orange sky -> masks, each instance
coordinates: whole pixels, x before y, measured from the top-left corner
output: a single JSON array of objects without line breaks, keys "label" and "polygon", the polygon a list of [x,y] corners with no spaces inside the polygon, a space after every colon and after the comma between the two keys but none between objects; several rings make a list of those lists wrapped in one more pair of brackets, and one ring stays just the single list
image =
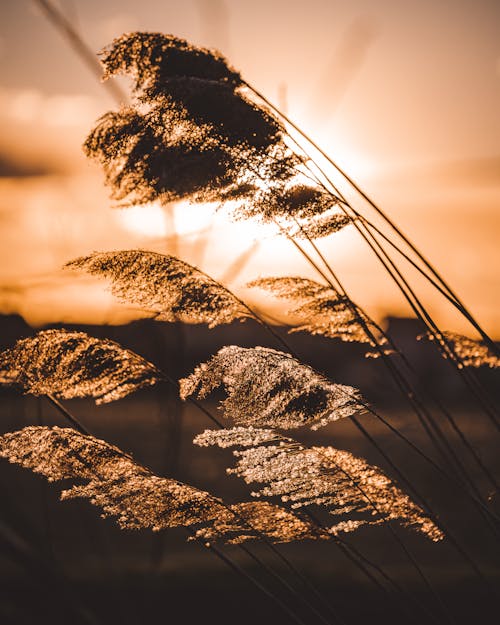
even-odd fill
[{"label": "orange sky", "polygon": [[[199,0],[190,2],[63,0],[58,3],[96,51],[126,30],[158,30],[185,37],[198,44],[219,47],[252,84],[282,106],[373,195],[437,265],[489,331],[500,337],[499,289],[500,137],[500,5],[495,1],[344,1],[312,0],[308,2]],[[106,92],[31,1],[0,4],[0,58],[2,65],[0,92],[0,311],[21,313],[34,323],[57,321],[122,321],[137,313],[116,305],[98,283],[64,275],[58,269],[66,260],[91,251],[139,246],[174,251],[158,234],[167,236],[173,224],[154,208],[149,211],[149,224],[112,210],[99,171],[84,160],[79,147],[96,118],[114,105]],[[215,222],[198,212],[186,219],[186,208],[181,208],[175,224],[184,236],[173,243],[180,256],[235,285],[270,271],[314,276],[287,244],[247,225],[229,226],[219,216]],[[357,301],[379,315],[408,313],[393,287],[386,280],[350,229],[321,243]],[[432,293],[422,290],[432,311],[450,328],[467,330]],[[247,263],[237,259],[241,250],[249,250]]]}]

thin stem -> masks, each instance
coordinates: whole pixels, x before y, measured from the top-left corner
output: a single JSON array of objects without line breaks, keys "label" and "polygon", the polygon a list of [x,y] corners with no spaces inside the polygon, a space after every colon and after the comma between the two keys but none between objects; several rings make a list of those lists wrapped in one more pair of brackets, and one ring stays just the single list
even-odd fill
[{"label": "thin stem", "polygon": [[[386,356],[382,348],[378,343],[377,339],[369,329],[367,325],[361,317],[360,321],[368,336],[378,350],[385,363],[389,366],[396,378],[397,385],[400,374],[398,370],[393,367],[391,361]],[[301,246],[291,237],[287,233],[283,231],[284,233],[291,242],[334,290],[337,291],[337,288]],[[483,510],[490,512],[480,498],[479,494],[475,496],[469,493],[473,500],[480,503]],[[414,392],[412,388],[411,392],[407,392],[403,391],[403,393],[415,407],[413,398]],[[422,420],[421,414],[417,410],[417,415],[424,428],[429,434],[432,441],[433,438],[427,427]],[[347,295],[345,291],[330,267],[327,263],[328,269],[338,283],[342,291]],[[286,344],[287,348],[293,356],[293,350]],[[280,336],[280,342],[287,344]],[[378,449],[376,442],[372,441],[376,448]],[[399,433],[394,427],[392,431]],[[351,302],[350,297],[347,302]],[[323,259],[325,263],[327,261]],[[366,405],[365,407],[370,408]]]},{"label": "thin stem", "polygon": [[[373,340],[382,359],[391,372],[404,397],[408,400],[414,409],[421,424],[438,451],[448,463],[449,459],[445,452],[449,455],[478,499],[482,500],[481,495],[452,447],[435,421],[427,410],[422,402],[418,400],[418,395],[409,383],[397,368],[393,366],[392,361],[386,355],[383,349],[378,343],[376,336],[371,332],[365,320],[361,316],[360,321],[369,338]],[[349,304],[351,301],[339,279],[313,240],[307,239],[337,284],[340,291],[347,299]],[[399,350],[392,340],[371,318],[370,323],[378,330],[391,347],[403,360],[409,369],[414,371],[404,353]],[[435,398],[434,400],[449,422],[454,422],[453,418]],[[336,292],[337,288],[327,278],[327,281]],[[433,429],[439,440],[437,440],[429,428]],[[479,507],[480,512],[484,517],[484,510]],[[441,449],[441,444],[445,445],[445,450]],[[326,276],[321,272],[322,277]],[[356,314],[355,309],[352,314]]]},{"label": "thin stem", "polygon": [[[443,355],[448,358],[457,359],[456,355],[445,342],[439,330],[410,286],[384,250],[366,227],[367,234],[357,222],[353,221],[354,225],[397,285],[417,316],[429,329],[440,345],[444,347]],[[427,426],[421,413],[422,405],[418,407],[414,399],[415,393],[398,371],[386,357],[383,349],[379,345],[377,340],[361,317],[360,322],[368,337],[374,344],[394,377],[397,384],[413,406],[422,425],[439,452],[443,453],[439,444],[431,430]],[[496,480],[484,464],[450,414],[445,412],[446,418],[464,445],[485,474],[496,490],[498,490]],[[305,236],[325,266],[346,296],[350,305],[351,301],[324,256],[311,238],[305,233],[300,225],[296,222],[299,229]],[[303,254],[310,263],[331,286],[335,291],[337,289],[306,253],[287,232],[280,228],[282,232],[286,235]],[[350,216],[347,209],[351,209],[356,216],[360,215],[343,199],[344,206],[341,208],[346,216]],[[498,428],[498,425],[494,416],[486,406],[486,413]],[[440,431],[440,437],[450,453],[451,448],[446,439]],[[472,482],[464,467],[460,462],[460,471],[466,475],[467,481]],[[426,416],[433,428],[437,427],[430,415],[424,410]],[[462,367],[458,361],[457,366],[460,373]],[[329,181],[328,177],[320,170],[321,174]],[[454,458],[459,458],[451,451]],[[445,462],[449,459],[444,454]],[[385,256],[385,261],[381,254]],[[407,390],[402,388],[407,386]]]},{"label": "thin stem", "polygon": [[[198,542],[208,549],[217,557],[238,574],[249,581],[251,585],[255,586],[258,590],[264,594],[275,603],[296,623],[300,625],[306,625],[303,620],[298,617],[284,602],[275,595],[269,591],[254,577],[229,558],[218,549],[209,543],[205,543],[195,536],[194,536]],[[336,621],[341,623],[343,621]]]},{"label": "thin stem", "polygon": [[[353,219],[353,224],[388,272],[418,317],[428,328],[442,350],[443,356],[456,364],[460,374],[481,404],[486,413],[498,429],[499,426],[494,413],[486,403],[474,378],[462,373],[463,364],[457,354],[451,350],[437,327],[413,291],[383,249],[379,247],[382,252],[391,263],[395,271],[393,273],[357,222]],[[481,461],[479,457],[456,424],[450,416],[452,426],[470,453],[497,490],[494,478]],[[261,94],[247,83],[243,83],[270,106],[299,132],[314,146],[314,142],[302,132]],[[352,210],[356,216],[361,215],[351,207],[340,194],[343,204],[342,209],[345,215],[350,216],[348,209]],[[329,178],[316,163],[312,161],[328,182],[335,188]],[[318,180],[322,187],[329,192],[322,182]],[[297,145],[296,141],[289,135],[292,140]],[[333,196],[336,201],[338,196]],[[303,147],[297,146],[303,151]],[[329,263],[325,262],[327,268]],[[305,152],[309,158],[311,157]]]},{"label": "thin stem", "polygon": [[356,479],[338,463],[323,454],[319,448],[315,450],[321,455],[339,471],[345,475],[351,483],[361,494],[373,509],[375,513],[381,517],[384,525],[401,548],[417,572],[422,581],[443,611],[447,619],[453,623],[454,619],[439,595],[430,582],[413,555],[393,528],[387,513],[381,511],[380,509],[370,496]]},{"label": "thin stem", "polygon": [[[50,0],[33,0],[36,5],[38,5],[48,19],[62,35],[80,58],[95,76],[99,82],[102,82],[102,67],[93,50],[89,47],[75,28],[63,14]],[[117,104],[121,104],[127,101],[127,97],[125,93],[115,81],[106,81],[104,85]]]},{"label": "thin stem", "polygon": [[[244,518],[223,502],[209,494],[210,498],[222,505],[237,519],[252,530],[288,567],[293,572],[300,578],[302,582],[319,594],[316,588],[286,559],[267,538],[267,537]],[[79,432],[88,436],[93,436],[88,429],[84,426],[56,399],[52,396],[46,396],[61,413]],[[287,581],[277,573],[272,570],[272,575],[279,579],[281,584],[288,589],[312,610],[314,613],[319,614],[317,610],[309,601],[290,586]],[[222,424],[196,400],[192,399],[192,403],[214,422],[218,427],[223,428]],[[124,457],[133,461],[150,473],[149,469],[135,461],[131,455],[118,449],[117,453]],[[260,564],[264,570],[270,571],[271,570],[252,553],[252,558]],[[164,375],[165,380],[172,384],[178,389],[178,383],[165,374]],[[340,625],[345,625],[338,615],[334,615]],[[273,598],[279,604],[283,603],[277,597]],[[240,547],[245,553],[249,553],[247,548]],[[329,605],[329,610],[333,612],[333,608]],[[268,596],[275,596],[267,591]],[[101,439],[95,439],[99,444]],[[324,623],[324,617],[321,617]]]},{"label": "thin stem", "polygon": [[[240,544],[240,549],[258,564],[270,575],[287,588],[292,594],[300,598],[303,603],[326,625],[330,625],[330,622],[309,602],[305,596],[298,594],[296,590],[283,578],[272,569],[258,559],[257,556],[244,546]],[[345,621],[337,614],[332,614],[336,622],[345,625]],[[330,605],[327,605],[328,609],[331,611]]]},{"label": "thin stem", "polygon": [[[331,164],[337,171],[348,183],[388,224],[408,246],[424,264],[447,291],[450,295],[460,306],[463,311],[468,311],[464,305],[450,287],[426,258],[385,213],[347,174],[320,146],[287,116],[274,105],[261,93],[254,87],[242,79],[242,83],[249,89],[297,132]],[[500,353],[500,349],[474,319],[474,326],[480,333],[483,338],[498,355]],[[473,320],[472,314],[467,312],[467,317],[469,321]]]},{"label": "thin stem", "polygon": [[[469,387],[475,380],[470,381],[467,373],[463,372],[463,361],[450,347],[445,340],[441,332],[400,271],[369,229],[364,218],[348,203],[344,199],[342,209],[345,215],[350,217],[349,210],[351,210],[357,218],[361,218],[361,225],[357,220],[353,220],[354,225],[360,234],[394,281],[405,298],[417,316],[427,327],[441,349],[443,356],[456,364],[459,373]],[[452,427],[459,436],[462,442],[497,490],[497,486],[494,479],[451,416],[447,416]],[[487,405],[479,390],[472,384],[472,389],[482,405],[485,412],[497,429],[500,429],[493,410]],[[334,275],[329,264],[309,236],[305,233],[306,237],[330,272]],[[320,169],[323,176],[330,182],[325,173]],[[319,180],[318,181],[326,191],[330,192]]]},{"label": "thin stem", "polygon": [[[408,593],[391,577],[378,565],[364,556],[354,546],[338,536],[334,537],[336,546],[343,552],[345,556],[359,567],[371,581],[389,597],[389,593],[386,587],[366,568],[365,564],[372,568],[395,589],[402,599],[405,599],[424,612],[425,615],[435,621],[435,616],[421,603],[415,599]],[[321,521],[307,507],[305,512],[318,526],[323,527]],[[404,602],[400,604],[407,616],[415,618],[414,612],[408,610],[408,608]]]},{"label": "thin stem", "polygon": [[[468,473],[437,424],[418,397],[416,392],[409,382],[386,355],[383,348],[379,344],[376,337],[371,331],[364,319],[360,317],[359,321],[371,341],[373,341],[384,363],[388,368],[401,392],[413,408],[422,426],[439,453],[443,456],[445,462],[450,461],[445,453],[449,454],[468,483],[476,492],[477,497],[481,497]],[[448,421],[452,426],[475,459],[495,486],[494,478],[478,457],[475,451],[465,438],[450,413],[442,408],[443,413]],[[308,239],[311,245],[335,280],[342,294],[346,297],[350,305],[351,301],[345,289],[313,240]],[[388,341],[398,354],[408,362],[405,355],[397,348],[382,329],[370,319],[370,323],[380,331],[384,339]],[[439,436],[437,440],[429,427]],[[441,443],[446,447],[446,453],[441,447]],[[353,308],[353,314],[357,313]]]},{"label": "thin stem", "polygon": [[[377,246],[381,254],[384,254],[387,262],[380,256],[375,248],[371,246],[373,250],[377,255],[397,284],[401,281],[402,285],[400,288],[403,294],[406,288],[409,294],[405,296],[415,312],[418,316],[430,329],[433,335],[438,340],[440,345],[447,347],[440,331],[430,316],[425,310],[412,289],[393,262],[384,252],[375,240],[375,246]],[[450,424],[466,448],[490,481],[495,489],[499,489],[497,482],[489,470],[484,464],[455,421],[449,413],[447,417]],[[454,358],[455,354],[448,348],[447,352],[452,354],[451,357]],[[458,368],[459,372],[462,369]]]},{"label": "thin stem", "polygon": [[[446,525],[436,517],[426,499],[413,486],[385,452],[379,446],[377,449],[384,459],[391,467],[399,478],[414,494],[419,501],[430,518],[439,526],[443,529],[447,537],[460,554],[464,560],[472,569],[481,580],[489,587],[489,583],[475,563],[472,559],[462,547]],[[354,416],[350,419],[361,433],[375,444],[373,437],[369,433],[359,422]]]},{"label": "thin stem", "polygon": [[73,415],[51,394],[47,394],[46,396],[49,400],[73,426],[76,430],[83,434],[91,436],[91,434],[87,428]]}]

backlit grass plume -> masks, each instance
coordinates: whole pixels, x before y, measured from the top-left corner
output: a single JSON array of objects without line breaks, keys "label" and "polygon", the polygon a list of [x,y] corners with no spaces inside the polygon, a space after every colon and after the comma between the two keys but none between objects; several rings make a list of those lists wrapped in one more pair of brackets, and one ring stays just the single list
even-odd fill
[{"label": "backlit grass plume", "polygon": [[78,258],[67,263],[66,267],[83,270],[93,275],[104,277],[111,280],[111,292],[122,302],[136,305],[155,314],[157,320],[170,322],[181,321],[187,323],[205,323],[211,328],[238,319],[242,320],[253,315],[239,300],[220,284],[194,267],[173,256],[139,250],[101,252]]},{"label": "backlit grass plume", "polygon": [[51,329],[40,332],[34,336],[18,341],[13,348],[7,350],[0,354],[0,383],[20,385],[25,392],[35,395],[50,395],[65,399],[93,397],[97,404],[107,403],[122,398],[138,389],[151,386],[164,378],[154,365],[133,352],[108,339],[97,339],[85,333]]},{"label": "backlit grass plume", "polygon": [[349,515],[338,527],[334,526],[329,532],[352,531],[365,524],[380,524],[385,520],[396,520],[436,541],[443,539],[443,533],[406,494],[397,487],[379,468],[348,452],[330,447],[306,447],[269,429],[240,428],[228,430],[207,430],[195,438],[194,442],[201,446],[216,445],[220,447],[235,447],[244,448],[233,452],[237,459],[236,467],[227,471],[242,478],[248,483],[265,484],[254,496],[279,497],[285,502],[290,502],[292,509],[313,505],[326,506],[332,515]]},{"label": "backlit grass plume", "polygon": [[157,476],[117,448],[103,441],[68,428],[32,426],[0,436],[0,457],[44,476],[50,481],[72,480],[78,483],[61,492],[61,500],[84,498],[102,510],[102,517],[112,517],[122,529],[150,529],[155,531],[175,527],[193,527],[194,535],[206,539],[237,543],[256,538],[261,534],[276,542],[286,542],[308,538],[314,539],[327,537],[326,533],[316,529],[312,523],[305,521],[277,506],[255,502],[240,503],[230,507],[208,493],[173,479]]},{"label": "backlit grass plume", "polygon": [[105,78],[124,73],[133,76],[136,99],[132,105],[104,115],[86,140],[84,147],[87,155],[101,162],[114,198],[125,204],[188,199],[198,202],[229,202],[234,219],[254,218],[266,223],[279,222],[279,227],[294,236],[315,238],[329,235],[351,223],[349,218],[335,211],[341,200],[304,176],[306,157],[291,150],[285,128],[277,116],[253,99],[242,78],[218,52],[196,47],[177,37],[155,33],[132,33],[115,40],[102,56]]},{"label": "backlit grass plume", "polygon": [[[238,544],[248,540],[257,538],[259,534],[276,543],[284,543],[308,539],[312,540],[327,539],[336,534],[335,529],[323,529],[310,521],[300,517],[296,514],[277,505],[262,501],[251,501],[231,505],[223,510],[207,525],[197,531],[197,536],[206,540],[213,540],[222,536],[228,544]],[[245,521],[249,525],[245,529]]]},{"label": "backlit grass plume", "polygon": [[[492,368],[500,368],[500,359],[484,342],[475,340],[463,335],[447,331],[441,333],[445,341],[460,360],[459,366],[472,367],[478,368],[485,366]],[[435,339],[429,335],[425,336],[430,340]]]},{"label": "backlit grass plume", "polygon": [[226,59],[216,51],[194,46],[184,39],[160,33],[136,32],[123,35],[114,40],[112,44],[101,53],[101,60],[105,70],[104,79],[120,74],[127,74],[133,76],[135,91],[142,92],[161,93],[163,85],[170,80],[185,77],[202,78],[227,84],[233,87],[241,86],[241,75],[230,67]]},{"label": "backlit grass plume", "polygon": [[363,410],[360,397],[355,388],[331,382],[308,366],[303,364],[285,353],[264,347],[246,348],[235,346],[225,346],[207,362],[199,365],[189,377],[180,380],[180,393],[183,400],[192,395],[202,398],[219,387],[223,387],[228,396],[221,404],[225,416],[234,420],[236,424],[292,429],[307,425],[316,430],[332,421],[347,417]]},{"label": "backlit grass plume", "polygon": [[250,288],[259,288],[269,292],[276,297],[293,302],[293,307],[286,312],[300,320],[289,332],[305,331],[315,335],[320,335],[330,338],[336,338],[343,341],[352,342],[366,343],[373,347],[375,346],[362,324],[369,324],[369,320],[359,308],[345,296],[340,295],[333,288],[318,283],[309,279],[293,276],[287,277],[267,277],[254,280],[246,285]]}]

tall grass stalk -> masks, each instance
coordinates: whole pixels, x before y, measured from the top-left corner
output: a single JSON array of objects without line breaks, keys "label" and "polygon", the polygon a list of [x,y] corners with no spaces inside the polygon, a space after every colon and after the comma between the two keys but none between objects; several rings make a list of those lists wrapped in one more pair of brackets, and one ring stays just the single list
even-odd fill
[{"label": "tall grass stalk", "polygon": [[[496,411],[489,403],[475,377],[465,370],[462,359],[445,341],[441,332],[403,275],[374,236],[370,228],[380,231],[348,203],[319,165],[312,161],[342,201],[340,206],[346,215],[354,214],[352,223],[391,277],[416,315],[428,329],[444,357],[456,366],[458,372],[466,385],[480,403],[485,413],[498,431],[500,427]],[[441,287],[384,234],[383,238],[416,268],[440,292],[464,315],[487,342],[497,354],[499,348],[486,334],[431,265],[375,204],[319,147],[316,143],[285,115],[259,92],[244,81],[247,87],[273,110],[327,159],[363,198],[378,212],[412,249],[441,283]],[[447,413],[446,418],[464,446],[495,488],[498,491],[498,484],[451,415]],[[328,270],[331,271],[330,266],[311,239],[306,235]],[[314,178],[318,183],[324,185],[311,171]],[[308,258],[309,262],[318,270],[317,266]],[[297,144],[300,149],[304,149],[301,145]],[[461,472],[465,471],[462,465]],[[306,155],[310,157],[306,150]]]},{"label": "tall grass stalk", "polygon": [[[356,182],[333,160],[331,156],[327,153],[306,133],[257,89],[242,78],[242,83],[292,128],[331,165],[346,181],[355,192],[373,208],[376,212],[390,227],[426,267],[441,285],[455,303],[459,310],[479,333],[495,353],[500,354],[499,347],[489,336],[475,319],[452,289],[429,261],[394,222]],[[400,248],[394,243],[390,243],[398,249]]]}]

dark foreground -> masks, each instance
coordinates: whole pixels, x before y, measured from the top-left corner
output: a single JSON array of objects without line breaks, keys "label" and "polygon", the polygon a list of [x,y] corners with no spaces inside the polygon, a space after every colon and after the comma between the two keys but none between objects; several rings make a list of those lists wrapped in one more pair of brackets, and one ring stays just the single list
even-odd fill
[{"label": "dark foreground", "polygon": [[[60,485],[47,483],[41,478],[2,460],[0,464],[0,625],[128,625],[161,623],[282,624],[294,622],[289,613],[201,544],[186,541],[186,534],[178,529],[158,533],[122,531],[110,520],[103,520],[87,501],[58,502]],[[395,527],[428,581],[430,589],[388,531],[382,527],[367,527],[347,537],[348,542],[391,577],[401,590],[392,590],[374,568],[369,571],[387,590],[380,589],[331,542],[291,544],[279,548],[323,598],[297,578],[263,545],[247,545],[267,565],[297,591],[292,593],[235,546],[223,550],[225,555],[285,604],[305,625],[321,623],[362,624],[438,623],[459,625],[498,622],[497,600],[474,569],[474,565],[497,591],[500,586],[500,554],[495,534],[463,493],[454,489],[430,467],[367,414],[362,423],[418,487],[452,531],[464,553],[460,553],[449,540],[435,544],[406,530]],[[178,403],[169,389],[143,391],[128,399],[98,408],[89,401],[67,401],[67,405],[94,434],[133,453],[135,457],[161,475],[170,475],[234,502],[249,498],[248,490],[237,478],[225,476],[225,469],[232,464],[231,452],[192,447],[193,435],[212,425],[199,413]],[[384,382],[376,363],[358,364],[358,354],[334,358],[323,342],[296,343],[296,348],[318,360],[312,363],[339,381],[360,386],[367,397],[382,410],[392,424],[432,456],[434,452],[414,417]],[[187,332],[182,360],[174,335],[163,336],[164,345],[141,328],[140,334],[117,336],[102,329],[102,333],[139,352],[178,378],[191,370],[193,364],[210,356],[220,345],[201,344],[198,335]],[[437,374],[434,361],[424,361],[422,369],[434,386],[442,386],[458,423],[480,452],[482,461],[498,476],[500,464],[494,436],[487,421],[458,395],[452,378]],[[10,391],[0,394],[1,432],[8,432],[29,425],[67,425],[44,399],[20,396]],[[391,472],[379,455],[349,422],[338,422],[316,433],[298,432],[296,436],[309,443],[331,444],[359,455]],[[491,487],[455,443],[483,496],[492,496],[491,505],[498,505]],[[220,343],[265,344],[262,336],[219,336]],[[323,615],[322,621],[307,602]]]}]

